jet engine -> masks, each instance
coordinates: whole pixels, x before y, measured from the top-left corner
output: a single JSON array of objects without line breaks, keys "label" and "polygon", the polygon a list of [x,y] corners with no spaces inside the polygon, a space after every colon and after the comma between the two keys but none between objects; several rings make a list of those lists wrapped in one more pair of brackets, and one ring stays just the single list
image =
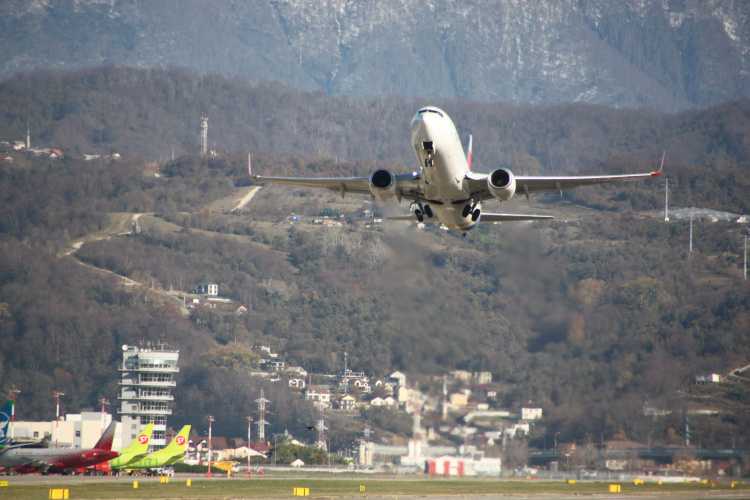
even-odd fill
[{"label": "jet engine", "polygon": [[371,174],[369,180],[369,189],[372,194],[381,201],[386,201],[391,198],[396,194],[396,189],[397,185],[395,175],[390,171],[386,169],[378,169]]},{"label": "jet engine", "polygon": [[515,178],[510,170],[500,168],[495,170],[489,174],[487,180],[489,191],[493,196],[501,201],[507,201],[515,194],[516,186]]}]

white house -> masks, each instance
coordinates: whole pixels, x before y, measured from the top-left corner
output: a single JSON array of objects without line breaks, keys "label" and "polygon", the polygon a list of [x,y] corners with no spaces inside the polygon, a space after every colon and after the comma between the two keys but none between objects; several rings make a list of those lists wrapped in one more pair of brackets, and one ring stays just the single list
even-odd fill
[{"label": "white house", "polygon": [[305,398],[306,400],[325,404],[326,406],[330,406],[331,400],[331,394],[329,390],[325,388],[320,387],[316,385],[309,385],[305,391]]},{"label": "white house", "polygon": [[542,408],[536,407],[521,407],[520,411],[520,415],[522,420],[534,420],[541,419],[543,411]]},{"label": "white house", "polygon": [[203,282],[198,284],[196,290],[198,294],[210,296],[218,296],[218,292],[219,286],[218,284],[214,283]]},{"label": "white house", "polygon": [[719,374],[711,373],[709,374],[700,374],[696,375],[696,383],[698,384],[721,383],[721,377]]},{"label": "white house", "polygon": [[293,378],[288,380],[288,386],[291,388],[300,390],[305,388],[306,386],[306,382],[304,379],[298,378]]}]

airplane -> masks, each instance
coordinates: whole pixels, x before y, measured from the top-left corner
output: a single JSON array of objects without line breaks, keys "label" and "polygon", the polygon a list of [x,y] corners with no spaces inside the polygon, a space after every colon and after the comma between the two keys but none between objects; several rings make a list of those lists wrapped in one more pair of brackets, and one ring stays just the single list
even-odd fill
[{"label": "airplane", "polygon": [[73,469],[89,467],[108,461],[118,456],[118,452],[111,451],[112,444],[115,432],[116,422],[112,422],[107,428],[92,449],[61,448],[41,448],[11,447],[0,450],[0,467],[8,469],[15,469],[20,475],[39,471],[53,473],[61,472],[67,469]]},{"label": "airplane", "polygon": [[112,466],[116,469],[143,469],[170,466],[182,460],[186,457],[187,453],[188,438],[191,426],[186,424],[179,432],[171,442],[164,448],[136,461],[131,462],[126,465]]},{"label": "airplane", "polygon": [[8,399],[0,409],[0,449],[4,448],[6,445],[7,436],[11,419],[12,413],[13,401]]},{"label": "airplane", "polygon": [[148,456],[148,448],[154,426],[155,425],[149,422],[129,446],[119,451],[119,455],[116,459],[111,460],[109,464],[111,468],[127,468],[128,465],[135,463]]},{"label": "airplane", "polygon": [[411,123],[411,144],[420,165],[419,171],[406,174],[395,174],[386,168],[377,169],[367,177],[323,178],[304,178],[276,177],[253,175],[249,157],[248,168],[251,179],[260,182],[288,184],[298,186],[324,188],[340,193],[342,198],[348,193],[365,194],[384,202],[394,197],[400,202],[404,198],[412,201],[413,215],[389,217],[390,220],[439,222],[452,231],[465,234],[481,223],[552,219],[552,216],[487,213],[483,212],[483,202],[494,199],[503,202],[522,194],[528,199],[532,193],[557,192],[561,197],[564,190],[582,186],[641,180],[661,176],[664,158],[660,170],[648,173],[604,176],[516,176],[509,169],[499,168],[487,174],[471,172],[472,140],[469,136],[468,152],[465,156],[455,125],[447,113],[437,107],[427,106],[416,112]]}]

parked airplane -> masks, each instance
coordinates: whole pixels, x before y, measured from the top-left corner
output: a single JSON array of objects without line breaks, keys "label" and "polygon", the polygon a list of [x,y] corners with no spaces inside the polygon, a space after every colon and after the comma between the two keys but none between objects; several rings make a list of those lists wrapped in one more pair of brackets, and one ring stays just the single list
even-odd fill
[{"label": "parked airplane", "polygon": [[33,448],[19,447],[0,450],[0,467],[8,469],[15,469],[20,474],[42,471],[54,473],[63,471],[67,469],[90,467],[117,457],[119,453],[111,451],[112,442],[114,438],[116,422],[112,422],[92,449],[60,448]]},{"label": "parked airplane", "polygon": [[132,464],[137,462],[148,456],[148,449],[151,436],[153,432],[154,424],[150,423],[144,428],[128,447],[119,451],[119,456],[111,461],[109,465],[112,468],[125,468]]},{"label": "parked airplane", "polygon": [[469,137],[468,153],[466,157],[456,129],[448,114],[433,106],[420,109],[411,122],[411,143],[420,166],[420,171],[397,175],[386,169],[375,170],[369,177],[327,178],[301,178],[273,177],[253,175],[249,164],[250,177],[256,181],[325,188],[338,192],[344,197],[346,193],[367,194],[384,202],[395,196],[399,202],[405,198],[412,201],[413,215],[388,218],[392,220],[440,222],[451,230],[465,233],[474,228],[481,222],[491,222],[552,219],[552,216],[484,213],[482,203],[487,200],[507,201],[517,194],[529,195],[540,192],[556,192],[561,195],[563,190],[581,186],[639,180],[660,176],[663,169],[650,173],[606,176],[562,176],[558,177],[516,176],[508,169],[499,168],[488,174],[471,172],[472,141]]},{"label": "parked airplane", "polygon": [[182,460],[186,457],[187,453],[188,438],[191,426],[186,424],[179,432],[171,442],[164,448],[148,455],[144,458],[125,465],[113,466],[113,468],[122,469],[140,469],[170,466]]},{"label": "parked airplane", "polygon": [[6,446],[6,440],[8,435],[12,412],[13,400],[7,400],[0,410],[0,450]]}]

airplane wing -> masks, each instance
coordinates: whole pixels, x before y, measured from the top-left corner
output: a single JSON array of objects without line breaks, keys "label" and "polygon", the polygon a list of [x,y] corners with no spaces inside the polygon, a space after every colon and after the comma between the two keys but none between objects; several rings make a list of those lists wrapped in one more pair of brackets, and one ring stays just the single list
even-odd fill
[{"label": "airplane wing", "polygon": [[[252,179],[259,182],[284,184],[305,187],[325,188],[335,192],[339,192],[343,197],[346,193],[361,194],[371,194],[369,177],[327,178],[303,178],[275,177],[251,175]],[[411,172],[413,173],[395,175],[397,185],[397,189],[403,197],[410,198],[411,193],[415,192],[419,192],[419,172]]]},{"label": "airplane wing", "polygon": [[[658,177],[662,174],[664,158],[663,156],[659,171],[647,173],[601,176],[558,176],[554,177],[532,176],[519,176],[515,177],[516,188],[515,195],[523,194],[528,198],[530,194],[548,192],[556,192],[561,196],[563,190],[584,186],[635,181]],[[487,187],[487,174],[468,173],[466,178],[472,193],[481,193],[481,200],[494,199]]]}]

